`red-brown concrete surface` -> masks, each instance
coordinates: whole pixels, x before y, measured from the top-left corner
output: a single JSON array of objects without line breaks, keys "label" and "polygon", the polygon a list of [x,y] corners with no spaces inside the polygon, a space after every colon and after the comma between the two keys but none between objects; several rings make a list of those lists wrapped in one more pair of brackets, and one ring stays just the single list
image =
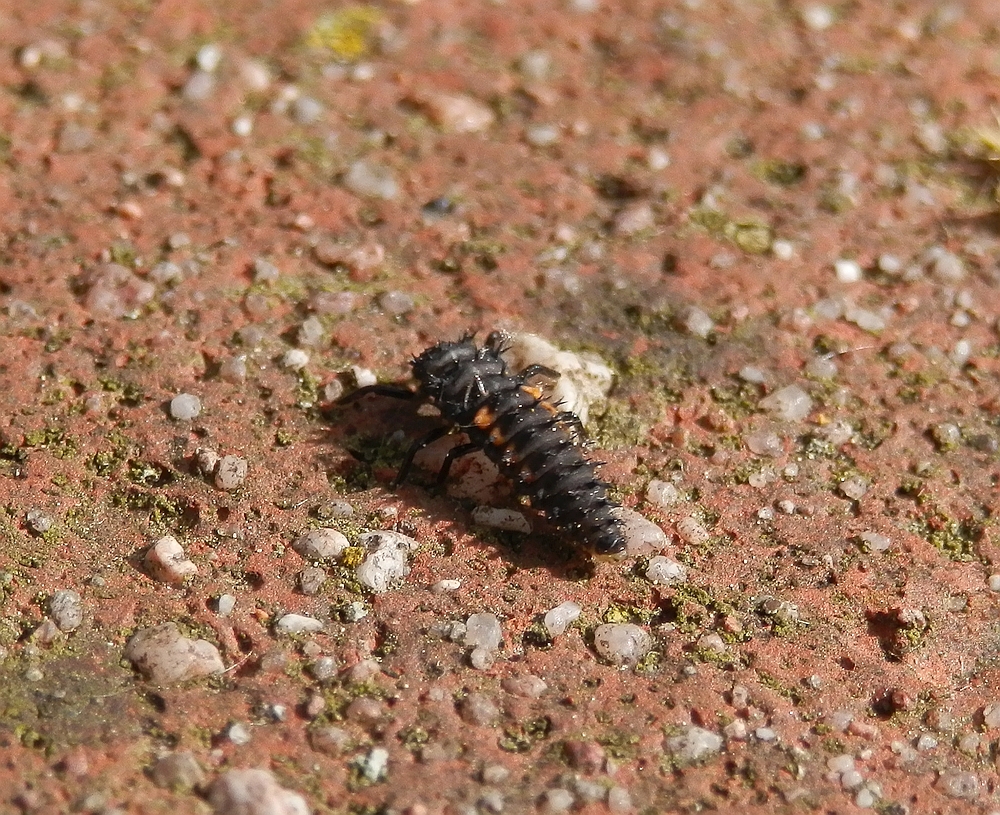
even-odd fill
[{"label": "red-brown concrete surface", "polygon": [[[998,166],[1000,162],[1000,12],[990,0],[959,2],[540,2],[232,3],[41,1],[0,7],[0,384],[0,744],[0,809],[4,812],[294,812],[261,798],[256,809],[227,808],[211,786],[231,768],[263,768],[316,813],[695,812],[998,812],[1000,556],[994,519],[998,477]],[[664,554],[688,566],[686,583],[656,587],[645,578],[646,558],[594,563],[534,515],[531,535],[490,531],[472,523],[472,502],[435,488],[426,470],[394,493],[388,486],[406,442],[435,424],[404,401],[376,400],[330,408],[354,366],[403,382],[411,355],[439,340],[496,327],[536,333],[565,348],[595,352],[616,371],[615,390],[589,426],[615,494],[668,533]],[[366,530],[395,529],[418,541],[405,582],[382,594],[365,593],[354,577],[359,548],[317,574],[290,544],[316,525],[338,526],[353,545]],[[167,622],[219,649],[226,673],[160,687],[122,657],[132,634]],[[636,622],[653,636],[653,650],[632,670],[601,662],[592,635],[601,622]],[[500,618],[504,640],[492,666],[480,669],[441,626],[484,611]],[[198,571],[178,585],[151,578],[146,549],[171,533]],[[246,481],[225,490],[197,469],[199,448],[247,461]],[[723,736],[721,747],[690,763],[671,740],[696,726]],[[540,616],[567,599],[583,607],[578,624],[549,640]],[[80,625],[46,623],[55,591],[79,593]],[[322,621],[320,633],[281,636],[274,623],[289,611]],[[806,415],[786,417],[760,400],[791,384]],[[174,419],[169,400],[184,392],[202,401],[196,419]],[[672,483],[678,500],[657,507],[645,498],[651,480]],[[430,591],[440,579],[461,581],[455,591]],[[231,614],[218,613],[219,596],[236,598]]]}]

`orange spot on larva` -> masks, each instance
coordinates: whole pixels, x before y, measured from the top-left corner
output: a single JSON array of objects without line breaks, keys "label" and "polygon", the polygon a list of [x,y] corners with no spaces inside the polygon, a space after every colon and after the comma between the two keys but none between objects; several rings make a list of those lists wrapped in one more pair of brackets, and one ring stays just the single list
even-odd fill
[{"label": "orange spot on larva", "polygon": [[485,406],[483,406],[478,410],[473,419],[474,425],[479,428],[485,430],[492,426],[495,420],[495,416],[492,410]]}]

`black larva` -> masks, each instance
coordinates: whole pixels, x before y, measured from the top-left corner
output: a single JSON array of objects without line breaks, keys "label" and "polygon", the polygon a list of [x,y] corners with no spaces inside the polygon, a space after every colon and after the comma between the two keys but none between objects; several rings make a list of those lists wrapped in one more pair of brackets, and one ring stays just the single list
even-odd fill
[{"label": "black larva", "polygon": [[517,491],[556,526],[576,536],[597,554],[616,554],[625,550],[623,523],[614,512],[619,506],[608,496],[608,485],[596,476],[595,465],[584,457],[581,444],[582,426],[574,413],[560,410],[529,382],[537,376],[558,377],[558,373],[536,364],[516,374],[509,373],[501,355],[506,349],[506,335],[494,331],[479,348],[470,334],[455,342],[439,342],[413,359],[411,366],[418,390],[389,385],[375,385],[362,388],[346,397],[351,401],[367,393],[404,398],[424,397],[436,405],[449,424],[436,429],[410,446],[393,484],[400,484],[406,477],[417,452],[455,427],[468,437],[468,442],[452,448],[446,456],[437,479],[443,484],[455,459],[481,449],[515,485]]}]

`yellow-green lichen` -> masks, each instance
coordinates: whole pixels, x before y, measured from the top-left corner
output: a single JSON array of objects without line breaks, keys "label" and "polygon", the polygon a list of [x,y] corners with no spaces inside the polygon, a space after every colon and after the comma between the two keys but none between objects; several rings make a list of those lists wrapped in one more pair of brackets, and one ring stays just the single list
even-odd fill
[{"label": "yellow-green lichen", "polygon": [[309,47],[329,51],[334,58],[345,61],[354,61],[365,57],[371,49],[377,29],[384,19],[383,12],[374,6],[368,5],[352,5],[322,16],[315,22],[304,39]]}]

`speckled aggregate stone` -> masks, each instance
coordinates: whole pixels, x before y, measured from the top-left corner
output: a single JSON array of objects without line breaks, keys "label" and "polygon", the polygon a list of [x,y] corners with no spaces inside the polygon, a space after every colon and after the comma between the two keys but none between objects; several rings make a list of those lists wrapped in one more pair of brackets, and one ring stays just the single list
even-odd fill
[{"label": "speckled aggregate stone", "polygon": [[233,455],[227,455],[220,458],[214,472],[214,483],[221,490],[234,490],[242,486],[247,477],[249,470],[248,462],[244,458]]},{"label": "speckled aggregate stone", "polygon": [[61,631],[66,632],[72,631],[79,627],[83,620],[83,602],[79,593],[70,589],[60,589],[53,593],[49,601],[49,613],[53,621]]},{"label": "speckled aggregate stone", "polygon": [[157,540],[147,552],[144,559],[146,570],[153,578],[166,583],[179,584],[192,577],[198,573],[198,566],[187,557],[181,544],[172,536],[167,535]]},{"label": "speckled aggregate stone", "polygon": [[223,672],[225,667],[217,648],[207,641],[191,639],[183,636],[175,623],[170,622],[141,630],[132,635],[124,650],[124,657],[135,665],[141,673],[157,684],[169,684]]},{"label": "speckled aggregate stone", "polygon": [[598,626],[594,633],[594,642],[598,655],[614,665],[635,665],[652,649],[652,639],[647,631],[636,625],[629,623],[622,624],[605,624]]},{"label": "speckled aggregate stone", "polygon": [[311,530],[298,538],[293,542],[292,547],[297,553],[308,560],[320,561],[327,560],[336,560],[350,544],[347,538],[340,530],[326,527]]},{"label": "speckled aggregate stone", "polygon": [[308,815],[311,811],[305,800],[301,795],[281,787],[270,771],[262,769],[233,769],[225,772],[214,781],[208,791],[208,800],[216,815]]}]

